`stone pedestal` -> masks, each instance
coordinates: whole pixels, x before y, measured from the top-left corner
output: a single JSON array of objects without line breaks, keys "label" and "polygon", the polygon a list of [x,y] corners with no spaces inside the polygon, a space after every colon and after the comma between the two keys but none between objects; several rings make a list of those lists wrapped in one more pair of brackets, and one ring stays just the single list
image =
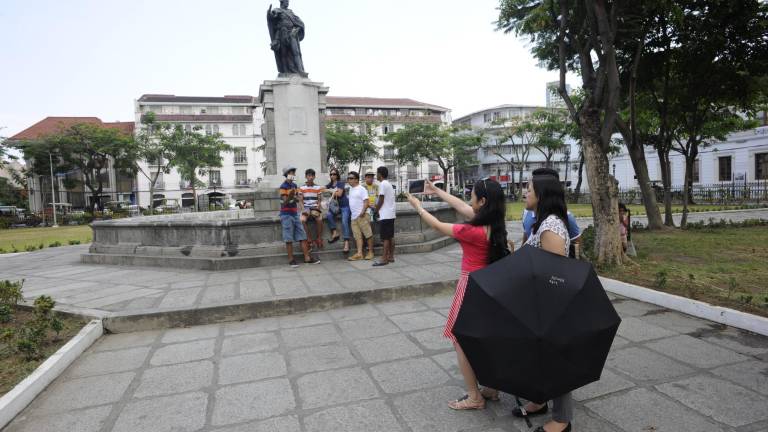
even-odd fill
[{"label": "stone pedestal", "polygon": [[325,110],[328,87],[300,75],[291,75],[266,81],[260,86],[259,99],[264,111],[264,122],[262,134],[265,140],[265,176],[259,188],[264,190],[277,188],[283,181],[282,168],[289,165],[297,168],[297,180],[302,183],[305,169],[312,168],[317,172],[318,184],[327,181],[326,146],[324,128],[320,111]]}]

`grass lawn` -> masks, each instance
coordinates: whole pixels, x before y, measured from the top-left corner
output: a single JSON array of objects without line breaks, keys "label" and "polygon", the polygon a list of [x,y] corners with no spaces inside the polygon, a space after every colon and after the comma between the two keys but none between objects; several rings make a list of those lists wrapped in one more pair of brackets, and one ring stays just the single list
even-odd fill
[{"label": "grass lawn", "polygon": [[15,246],[16,251],[22,252],[26,250],[27,246],[34,246],[38,248],[42,244],[45,248],[57,241],[64,246],[69,245],[69,241],[78,241],[81,243],[90,243],[92,240],[92,230],[90,226],[86,225],[81,225],[77,226],[61,226],[56,228],[48,227],[26,228],[16,228],[0,230],[0,252],[3,253],[13,252]]},{"label": "grass lawn", "polygon": [[716,228],[685,231],[673,230],[662,232],[637,231],[632,234],[639,255],[629,265],[600,271],[604,276],[682,296],[695,298],[709,303],[728,307],[768,317],[768,265],[768,226],[757,227]]},{"label": "grass lawn", "polygon": [[[520,220],[525,206],[524,202],[515,202],[507,204],[506,216],[507,220]],[[573,213],[575,217],[592,217],[592,208],[590,204],[568,204],[568,210]],[[739,209],[741,206],[700,205],[699,205],[688,206],[691,212],[718,211]],[[633,216],[640,215],[645,215],[645,208],[641,205],[630,205],[628,206]],[[672,209],[674,213],[682,213],[682,205],[673,205]],[[661,209],[662,215],[664,214],[663,206]]]},{"label": "grass lawn", "polygon": [[[61,332],[58,340],[54,340],[51,336],[42,347],[43,358],[39,360],[26,361],[23,355],[10,351],[4,343],[0,341],[0,397],[6,393],[30,374],[51,355],[65,344],[82,329],[87,322],[85,319],[59,315],[64,324],[64,328]],[[32,310],[25,310],[17,309],[14,315],[14,320],[10,323],[0,325],[0,333],[7,328],[18,328],[25,322],[33,318]]]}]

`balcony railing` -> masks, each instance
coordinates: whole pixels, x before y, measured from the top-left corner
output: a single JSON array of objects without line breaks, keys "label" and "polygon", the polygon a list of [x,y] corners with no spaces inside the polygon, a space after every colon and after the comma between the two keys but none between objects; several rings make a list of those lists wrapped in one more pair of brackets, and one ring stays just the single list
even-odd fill
[{"label": "balcony railing", "polygon": [[248,179],[244,180],[236,181],[235,186],[239,188],[246,187],[250,186],[252,184],[252,180],[251,179]]}]

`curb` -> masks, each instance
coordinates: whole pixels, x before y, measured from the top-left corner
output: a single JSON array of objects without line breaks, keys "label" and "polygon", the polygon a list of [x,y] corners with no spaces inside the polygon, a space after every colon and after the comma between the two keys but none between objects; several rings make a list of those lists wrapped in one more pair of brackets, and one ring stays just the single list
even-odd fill
[{"label": "curb", "polygon": [[30,375],[17,385],[9,392],[0,398],[0,430],[9,423],[71,364],[103,334],[102,321],[92,320],[82,328],[80,332],[44,362]]},{"label": "curb", "polygon": [[606,291],[633,299],[656,305],[707,320],[759,334],[768,337],[768,318],[741,312],[733,309],[716,306],[703,302],[662,292],[612,279],[599,277]]},{"label": "curb", "polygon": [[104,329],[112,333],[122,333],[229,322],[301,313],[324,311],[349,306],[422,297],[452,292],[455,288],[456,279],[418,284],[365,290],[299,297],[292,297],[249,303],[238,303],[210,306],[193,309],[173,309],[161,311],[148,310],[135,312],[128,314],[117,314],[107,317],[103,321]]}]

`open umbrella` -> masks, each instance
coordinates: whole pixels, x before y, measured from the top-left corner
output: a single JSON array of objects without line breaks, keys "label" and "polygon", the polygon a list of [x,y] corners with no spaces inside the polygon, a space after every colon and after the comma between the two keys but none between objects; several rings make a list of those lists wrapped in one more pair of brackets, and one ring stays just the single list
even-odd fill
[{"label": "open umbrella", "polygon": [[471,273],[466,292],[453,332],[472,366],[480,383],[538,403],[544,402],[599,379],[617,329],[621,321],[605,292],[591,264],[557,255],[529,246],[525,246],[514,253],[478,271]]}]

